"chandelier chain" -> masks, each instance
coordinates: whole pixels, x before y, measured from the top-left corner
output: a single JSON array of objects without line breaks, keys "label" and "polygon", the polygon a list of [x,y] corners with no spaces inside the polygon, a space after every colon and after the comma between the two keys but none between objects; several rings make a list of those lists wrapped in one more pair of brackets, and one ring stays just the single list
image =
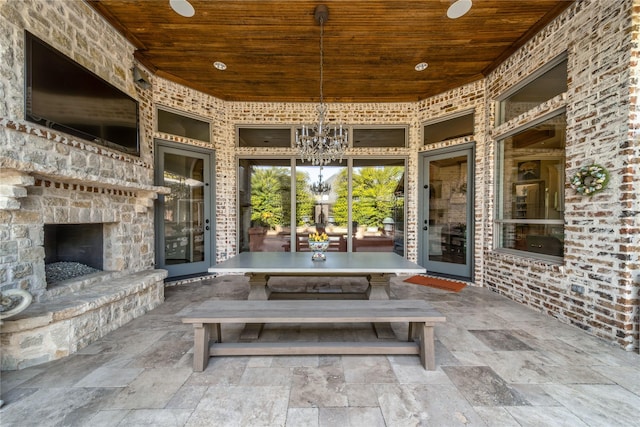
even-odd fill
[{"label": "chandelier chain", "polygon": [[323,74],[324,54],[323,42],[324,34],[324,21],[323,17],[320,17],[320,33],[321,31],[320,38],[320,104],[323,105]]},{"label": "chandelier chain", "polygon": [[328,16],[328,8],[324,5],[317,5],[314,15],[320,27],[320,100],[318,108],[318,116],[316,124],[308,126],[304,124],[301,129],[296,130],[296,145],[299,151],[302,161],[309,161],[314,165],[326,165],[338,159],[341,163],[345,151],[348,147],[348,130],[337,124],[330,125],[325,122],[327,109],[324,103],[324,25]]}]

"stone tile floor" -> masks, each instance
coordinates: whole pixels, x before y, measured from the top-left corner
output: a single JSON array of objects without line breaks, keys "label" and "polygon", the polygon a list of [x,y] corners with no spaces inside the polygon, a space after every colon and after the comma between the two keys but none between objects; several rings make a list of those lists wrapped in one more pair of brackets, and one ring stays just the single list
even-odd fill
[{"label": "stone tile floor", "polygon": [[[417,356],[364,356],[232,357],[212,359],[204,373],[192,373],[192,326],[182,324],[174,314],[186,306],[208,298],[244,299],[248,293],[246,277],[225,276],[167,288],[163,305],[106,336],[69,358],[18,371],[2,372],[0,384],[4,405],[0,411],[1,426],[459,426],[640,426],[640,355],[620,350],[573,327],[561,323],[482,288],[468,286],[458,294],[405,283],[394,277],[391,287],[392,299],[424,298],[447,316],[447,323],[436,326],[436,371],[424,371]],[[340,325],[332,326],[267,325],[260,339],[371,339],[373,332],[366,326]],[[325,291],[363,286],[344,279],[318,279],[317,283],[305,278],[306,286]],[[237,337],[243,325],[225,327],[222,334],[230,339]],[[393,325],[397,334],[406,334],[406,325]]]}]

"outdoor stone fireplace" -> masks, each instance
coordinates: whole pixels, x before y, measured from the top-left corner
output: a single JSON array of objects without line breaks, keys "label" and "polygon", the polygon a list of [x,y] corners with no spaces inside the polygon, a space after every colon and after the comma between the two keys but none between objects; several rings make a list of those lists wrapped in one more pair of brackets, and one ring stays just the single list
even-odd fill
[{"label": "outdoor stone fireplace", "polygon": [[[152,167],[141,160],[133,160],[129,157],[15,123],[3,122],[0,144],[15,147],[16,157],[0,156],[0,261],[0,289],[23,289],[32,293],[34,302],[24,311],[3,321],[0,336],[2,348],[1,370],[14,370],[54,360],[74,353],[102,336],[163,303],[166,271],[154,269],[154,237],[153,200],[168,189],[152,185]],[[47,268],[60,263],[77,265],[87,269],[79,274],[47,281]]]}]

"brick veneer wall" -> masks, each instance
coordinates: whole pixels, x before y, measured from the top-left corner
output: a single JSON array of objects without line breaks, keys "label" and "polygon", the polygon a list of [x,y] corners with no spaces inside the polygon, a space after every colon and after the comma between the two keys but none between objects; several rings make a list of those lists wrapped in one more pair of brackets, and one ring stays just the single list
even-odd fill
[{"label": "brick veneer wall", "polygon": [[[638,342],[638,312],[639,192],[636,93],[638,77],[638,22],[631,14],[632,6],[638,9],[638,0],[611,2],[584,0],[571,7],[485,79],[416,103],[380,104],[329,104],[329,115],[348,125],[400,124],[409,126],[409,148],[400,149],[353,149],[350,154],[407,156],[407,257],[417,258],[418,198],[419,154],[474,141],[475,145],[475,240],[472,246],[475,282],[631,350]],[[67,2],[62,9],[53,2],[4,2],[0,8],[2,39],[12,41],[2,48],[1,75],[17,76],[1,86],[0,113],[20,125],[22,114],[22,28],[28,28],[138,99],[141,104],[143,154],[139,160],[119,157],[113,153],[93,153],[91,144],[77,144],[14,129],[15,125],[3,120],[1,149],[12,154],[8,138],[23,139],[25,144],[49,144],[53,153],[65,144],[74,153],[90,156],[89,163],[113,157],[116,166],[134,163],[133,175],[140,174],[140,181],[151,185],[154,139],[161,139],[212,148],[216,155],[216,259],[223,260],[237,252],[236,175],[237,156],[252,155],[281,156],[294,154],[288,149],[235,148],[235,125],[240,124],[291,125],[313,121],[316,104],[246,103],[225,102],[165,80],[152,77],[153,90],[140,90],[131,83],[132,47],[82,2]],[[612,172],[609,190],[591,198],[579,197],[566,186],[566,254],[563,264],[548,263],[501,252],[493,248],[495,188],[495,140],[527,120],[566,106],[568,121],[567,154],[567,176],[595,158]],[[496,127],[494,99],[563,51],[568,51],[569,87],[568,92],[503,125]],[[207,144],[153,131],[156,103],[212,120],[212,142]],[[423,122],[473,109],[476,129],[474,138],[461,138],[426,147],[422,145]],[[25,230],[2,227],[3,244],[24,244],[20,237]],[[23,286],[28,277],[17,282],[5,280],[18,264],[11,260],[1,266],[0,283]],[[137,216],[145,232],[152,230],[152,215]],[[2,224],[11,224],[11,217],[0,211]],[[148,243],[152,232],[140,238]]]},{"label": "brick veneer wall", "polygon": [[586,330],[628,349],[638,346],[638,278],[640,253],[638,153],[637,132],[629,121],[630,111],[635,111],[636,101],[631,95],[635,89],[631,85],[630,72],[637,74],[637,60],[631,61],[631,55],[637,55],[637,22],[632,33],[632,5],[637,2],[629,0],[617,2],[583,1],[570,8],[487,77],[487,101],[494,99],[538,68],[563,52],[567,51],[569,86],[566,93],[503,125],[493,128],[495,121],[489,120],[489,132],[495,139],[524,122],[564,106],[567,112],[566,173],[569,178],[579,167],[596,162],[608,168],[612,178],[607,190],[591,197],[580,196],[567,185],[565,191],[565,261],[558,265],[488,250],[486,254],[484,285],[511,298]]}]

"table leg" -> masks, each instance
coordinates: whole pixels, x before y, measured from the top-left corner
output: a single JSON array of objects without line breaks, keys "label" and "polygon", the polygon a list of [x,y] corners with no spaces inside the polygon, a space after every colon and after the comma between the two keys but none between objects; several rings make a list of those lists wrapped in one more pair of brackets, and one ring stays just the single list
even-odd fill
[{"label": "table leg", "polygon": [[[388,300],[389,298],[390,279],[391,275],[382,273],[375,273],[367,276],[369,284],[367,291],[368,300]],[[389,323],[374,323],[373,326],[378,338],[387,339],[396,339],[395,335]]]},{"label": "table leg", "polygon": [[208,324],[209,328],[209,341],[220,343],[222,342],[221,326],[220,322],[215,324]]},{"label": "table leg", "polygon": [[384,273],[375,273],[367,276],[368,281],[369,285],[367,292],[368,299],[375,300],[388,300],[390,293],[390,281],[391,275]]},{"label": "table leg", "polygon": [[269,278],[269,275],[262,273],[246,273],[249,278],[249,284],[250,288],[248,298],[250,300],[268,300],[271,292],[267,286]]},{"label": "table leg", "polygon": [[[271,292],[267,286],[269,278],[269,275],[262,273],[248,273],[250,290],[249,291],[248,300],[268,300]],[[264,325],[260,323],[252,323],[250,324],[246,324],[240,335],[240,340],[250,341],[257,340]]]},{"label": "table leg", "polygon": [[193,366],[193,370],[197,372],[203,372],[207,365],[209,360],[209,338],[210,330],[209,325],[200,323],[194,323],[194,343]]}]

